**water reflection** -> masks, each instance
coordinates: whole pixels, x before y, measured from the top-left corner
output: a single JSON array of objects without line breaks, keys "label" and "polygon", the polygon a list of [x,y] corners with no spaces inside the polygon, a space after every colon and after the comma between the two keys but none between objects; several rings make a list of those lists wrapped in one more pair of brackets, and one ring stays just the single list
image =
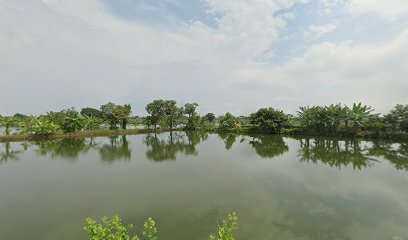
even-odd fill
[{"label": "water reflection", "polygon": [[108,138],[110,139],[109,144],[103,144],[101,148],[99,148],[100,158],[101,156],[101,161],[106,163],[110,163],[114,162],[118,160],[130,160],[131,158],[131,151],[129,147],[129,143],[127,140],[126,136],[122,136],[120,137],[117,136],[113,137]]},{"label": "water reflection", "polygon": [[170,160],[176,160],[176,156],[179,152],[185,155],[191,155],[195,156],[198,155],[198,151],[196,150],[196,146],[201,142],[208,138],[208,134],[200,132],[188,132],[184,133],[180,132],[176,132],[174,133],[170,133],[167,139],[161,139],[155,134],[149,134],[145,137],[144,142],[148,148],[146,152],[146,157],[150,160],[158,162]]},{"label": "water reflection", "polygon": [[[321,164],[340,169],[347,166],[360,170],[374,165],[381,159],[388,160],[396,169],[408,171],[408,143],[393,143],[382,141],[362,141],[354,139],[306,138],[297,138],[298,146],[296,150],[299,161],[308,163]],[[92,150],[99,153],[101,162],[110,163],[119,160],[130,160],[132,155],[132,148],[125,135],[107,138],[98,138],[98,143],[94,138],[82,139],[66,139],[51,141],[15,143],[5,143],[0,146],[0,164],[13,160],[18,159],[18,155],[32,148],[40,155],[69,160],[74,160]],[[160,162],[170,160],[176,160],[177,154],[192,156],[197,156],[199,153],[197,149],[198,144],[208,139],[208,134],[200,132],[174,132],[167,134],[148,134],[143,137],[143,142],[147,148],[145,154],[149,160]],[[259,135],[247,136],[232,134],[219,134],[218,136],[224,144],[226,150],[232,149],[239,138],[241,143],[246,142],[261,158],[274,158],[288,152],[290,139],[285,140],[282,136],[274,135]]]},{"label": "water reflection", "polygon": [[231,148],[236,141],[236,139],[238,135],[229,133],[219,133],[218,135],[223,142],[225,143],[225,147],[227,150],[231,149]]},{"label": "water reflection", "polygon": [[408,143],[401,143],[395,144],[384,142],[378,141],[374,141],[373,143],[373,147],[369,149],[369,154],[376,157],[382,157],[386,159],[395,166],[395,169],[408,171]]},{"label": "water reflection", "polygon": [[[381,196],[370,194],[350,191],[346,197],[339,194],[322,194],[318,192],[312,191],[303,185],[289,178],[280,179],[277,177],[273,179],[275,183],[273,186],[274,193],[278,193],[278,202],[276,206],[280,214],[272,224],[282,232],[290,233],[294,235],[294,239],[333,239],[344,240],[357,239],[351,233],[359,228],[368,229],[374,229],[382,224],[385,219],[390,219],[392,225],[397,226],[401,222],[406,221],[406,216],[404,212],[401,212],[400,206],[385,194]],[[395,235],[402,234],[395,230]],[[378,237],[378,239],[386,239],[384,238]],[[377,206],[381,203],[381,207]]]},{"label": "water reflection", "polygon": [[46,141],[34,142],[33,145],[37,146],[36,152],[41,155],[44,156],[48,155],[53,158],[57,158],[58,157],[69,160],[75,160],[82,154],[87,152],[91,149],[97,145],[93,138],[87,139],[80,139],[69,138],[65,139],[52,141]]},{"label": "water reflection", "polygon": [[13,150],[11,147],[11,143],[3,143],[4,147],[2,151],[0,153],[0,165],[4,162],[6,162],[10,160],[18,160],[18,154],[24,151],[20,150]]},{"label": "water reflection", "polygon": [[259,135],[255,136],[252,136],[252,140],[249,141],[249,144],[254,148],[256,152],[260,157],[269,158],[273,158],[282,155],[290,150],[289,149],[289,148],[285,141],[284,141],[282,136],[276,135]]},{"label": "water reflection", "polygon": [[320,163],[341,169],[342,166],[352,165],[354,169],[360,169],[372,166],[377,160],[373,158],[370,152],[370,148],[367,146],[363,146],[359,140],[346,140],[342,141],[330,139],[318,139],[320,138],[310,139],[300,139],[300,148],[298,152],[298,156],[302,162]]}]

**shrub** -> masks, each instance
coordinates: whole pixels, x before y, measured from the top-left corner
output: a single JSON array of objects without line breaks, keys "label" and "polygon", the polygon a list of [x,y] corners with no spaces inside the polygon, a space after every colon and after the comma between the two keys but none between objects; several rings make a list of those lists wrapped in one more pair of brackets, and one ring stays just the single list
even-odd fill
[{"label": "shrub", "polygon": [[[102,217],[99,222],[91,218],[86,218],[86,225],[83,229],[89,234],[89,240],[141,240],[136,234],[132,234],[134,227],[132,224],[124,226],[120,217],[118,216],[111,217],[113,218]],[[228,219],[221,222],[221,224],[218,224],[218,230],[217,237],[210,235],[209,240],[234,240],[233,231],[237,229],[238,219],[235,212],[228,215]],[[155,221],[150,218],[144,223],[144,229],[142,233],[143,239],[148,240],[157,240],[157,230]]]}]

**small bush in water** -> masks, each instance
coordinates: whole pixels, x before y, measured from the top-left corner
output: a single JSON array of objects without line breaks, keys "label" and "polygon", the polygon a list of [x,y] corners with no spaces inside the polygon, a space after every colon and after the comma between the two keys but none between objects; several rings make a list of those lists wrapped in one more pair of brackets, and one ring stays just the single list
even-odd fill
[{"label": "small bush in water", "polygon": [[[131,231],[134,228],[132,224],[125,226],[122,223],[122,219],[118,216],[111,217],[113,218],[102,217],[99,222],[91,218],[86,218],[86,225],[83,229],[89,234],[89,240],[141,240],[136,234],[132,236]],[[238,219],[235,212],[228,215],[228,219],[222,221],[222,223],[218,225],[218,232],[217,237],[210,235],[210,240],[235,240],[233,234],[233,230],[237,230]],[[142,239],[149,240],[157,240],[157,230],[154,219],[149,218],[144,224],[143,237]]]}]

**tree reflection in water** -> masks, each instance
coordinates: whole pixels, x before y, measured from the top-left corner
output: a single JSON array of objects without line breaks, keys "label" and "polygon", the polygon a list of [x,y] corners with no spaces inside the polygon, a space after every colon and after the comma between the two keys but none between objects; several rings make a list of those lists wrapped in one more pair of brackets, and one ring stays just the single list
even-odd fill
[{"label": "tree reflection in water", "polygon": [[252,140],[249,141],[250,144],[255,150],[258,155],[265,158],[273,158],[282,155],[290,150],[288,146],[283,139],[283,137],[278,135],[255,135],[257,136],[252,136]]},{"label": "tree reflection in water", "polygon": [[396,169],[408,171],[408,144],[407,142],[403,143],[398,143],[396,144],[378,141],[374,141],[373,144],[372,148],[369,149],[369,154],[376,157],[383,157],[383,158],[388,160],[391,164],[393,164]]},{"label": "tree reflection in water", "polygon": [[131,158],[131,151],[129,147],[129,143],[127,140],[126,136],[122,136],[120,137],[116,136],[114,137],[110,137],[109,140],[110,138],[109,144],[104,144],[100,149],[99,147],[99,152],[101,157],[101,161],[107,163],[111,163],[118,160],[130,160]]},{"label": "tree reflection in water", "polygon": [[[299,139],[299,148],[297,154],[301,162],[305,162],[319,164],[324,164],[333,167],[341,168],[349,165],[356,169],[360,169],[372,166],[382,158],[389,161],[396,169],[408,171],[408,143],[392,143],[384,141],[361,141],[354,139],[345,139],[345,140],[322,138],[303,138]],[[0,148],[0,164],[7,162],[9,160],[14,160],[18,159],[18,155],[34,147],[36,152],[41,155],[47,155],[53,158],[59,158],[73,160],[93,149],[99,152],[101,161],[109,163],[119,160],[127,160],[131,159],[131,149],[127,140],[126,136],[109,138],[109,143],[102,144],[95,142],[94,138],[82,139],[78,139],[70,138],[59,140],[14,144],[10,143],[3,143],[4,148]],[[146,156],[149,160],[158,161],[175,160],[178,153],[195,156],[198,155],[197,145],[208,138],[208,134],[201,132],[174,132],[164,139],[160,139],[156,134],[149,134],[144,137],[144,142],[148,148],[146,152]],[[278,135],[261,135],[245,136],[233,134],[219,134],[220,139],[223,141],[227,150],[231,149],[239,137],[241,137],[240,143],[249,140],[249,144],[261,158],[273,158],[284,154],[289,151],[289,147],[282,137]]]},{"label": "tree reflection in water", "polygon": [[225,148],[228,150],[231,149],[231,148],[236,141],[237,135],[233,133],[219,133],[218,135],[221,139],[222,140],[223,140],[225,144]]},{"label": "tree reflection in water", "polygon": [[93,138],[87,139],[83,139],[68,138],[64,139],[51,141],[46,141],[34,142],[33,145],[37,146],[36,152],[41,155],[45,156],[48,155],[53,158],[59,157],[65,159],[71,160],[75,160],[82,154],[87,152],[96,145]]},{"label": "tree reflection in water", "polygon": [[159,139],[156,134],[149,134],[146,136],[144,141],[148,148],[146,152],[146,157],[151,160],[159,162],[163,161],[172,160],[176,160],[177,153],[181,153],[185,155],[198,155],[198,151],[196,150],[196,146],[202,141],[206,140],[208,137],[208,133],[198,132],[184,132],[186,133],[178,132],[172,132],[167,139]]},{"label": "tree reflection in water", "polygon": [[363,146],[360,141],[354,139],[350,140],[323,139],[319,138],[311,139],[307,138],[300,140],[300,150],[298,151],[298,155],[301,161],[305,162],[320,163],[341,169],[342,166],[352,165],[353,169],[357,169],[361,170],[363,168],[372,166],[377,160],[371,156],[369,146]]},{"label": "tree reflection in water", "polygon": [[8,142],[3,144],[4,146],[4,151],[1,151],[0,154],[0,165],[10,160],[18,160],[18,154],[24,152],[21,150],[13,150],[11,147],[11,143]]}]

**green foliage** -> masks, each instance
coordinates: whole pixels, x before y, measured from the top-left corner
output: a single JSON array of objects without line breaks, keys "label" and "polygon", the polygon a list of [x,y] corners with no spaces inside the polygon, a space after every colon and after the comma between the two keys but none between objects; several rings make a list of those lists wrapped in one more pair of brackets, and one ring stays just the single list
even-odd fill
[{"label": "green foliage", "polygon": [[[120,217],[119,216],[115,216],[110,219],[106,217],[102,217],[99,222],[91,218],[86,218],[86,225],[83,229],[89,234],[89,240],[140,240],[136,234],[132,235],[133,225],[124,226]],[[144,224],[143,236],[145,240],[157,240],[157,230],[154,219],[149,218]]]},{"label": "green foliage", "polygon": [[0,114],[0,126],[1,126],[5,127],[5,131],[6,135],[9,135],[10,133],[10,128],[15,125],[17,121],[16,120],[14,117],[2,117]]},{"label": "green foliage", "polygon": [[130,104],[120,105],[119,105],[112,103],[108,103],[106,104],[101,106],[100,110],[102,113],[103,118],[109,125],[111,130],[113,129],[117,129],[117,124],[121,124],[122,129],[126,129],[127,125],[129,121],[131,112],[132,112]]},{"label": "green foliage", "polygon": [[185,126],[185,130],[190,131],[195,131],[201,129],[202,125],[202,121],[200,116],[197,114],[196,109],[199,105],[196,103],[186,103],[184,107],[184,114],[188,115],[187,116],[187,122]]},{"label": "green foliage", "polygon": [[363,125],[363,121],[367,119],[370,115],[371,112],[374,111],[371,107],[366,105],[362,105],[362,103],[357,103],[359,104],[354,103],[352,108],[351,109],[351,119],[353,123],[353,129],[354,133],[358,133],[357,132]]},{"label": "green foliage", "polygon": [[156,130],[158,125],[162,122],[163,122],[165,114],[164,104],[164,100],[154,100],[154,101],[148,104],[147,105],[145,108],[147,112],[150,116],[145,120],[145,124],[149,126],[154,126],[155,131]]},{"label": "green foliage", "polygon": [[94,108],[86,107],[88,108],[83,108],[80,113],[83,116],[98,118],[103,118],[103,113],[99,110]]},{"label": "green foliage", "polygon": [[161,128],[166,127],[171,131],[180,123],[183,115],[183,109],[178,107],[177,106],[177,102],[174,100],[165,100],[159,99],[161,100],[155,100],[147,105],[145,108],[149,115],[145,121],[145,125],[149,128],[153,125],[155,130],[159,124]]},{"label": "green foliage", "polygon": [[87,123],[87,118],[78,114],[77,114],[73,116],[67,116],[60,125],[60,127],[64,132],[69,133],[75,132],[83,130]]},{"label": "green foliage", "polygon": [[58,125],[51,121],[47,118],[43,117],[32,117],[31,120],[31,125],[30,132],[37,135],[45,135],[55,133],[57,130],[58,132],[59,127]]},{"label": "green foliage", "polygon": [[116,114],[116,105],[113,103],[108,103],[104,105],[102,105],[100,109],[103,115],[103,119],[109,124],[111,130],[117,128],[117,124],[121,123],[120,122],[120,120]]},{"label": "green foliage", "polygon": [[305,134],[315,134],[338,135],[342,132],[348,134],[356,135],[361,132],[365,124],[374,119],[375,114],[370,114],[373,110],[370,106],[364,105],[361,103],[354,103],[352,108],[338,104],[333,104],[323,107],[319,106],[309,107],[300,107],[300,111],[298,111],[298,116],[297,120],[303,129]]},{"label": "green foliage", "polygon": [[[118,216],[111,217],[113,218],[102,217],[100,221],[97,221],[91,218],[86,218],[86,225],[84,229],[88,234],[90,240],[141,240],[136,234],[132,234],[134,227],[132,224],[124,226],[120,217]],[[210,235],[210,240],[235,240],[234,234],[234,230],[238,229],[238,217],[234,211],[233,213],[229,214],[227,219],[222,221],[218,226],[218,230],[217,237]],[[150,217],[144,224],[144,228],[142,234],[144,240],[158,240],[157,233],[158,233],[155,221]]]},{"label": "green foliage", "polygon": [[257,112],[250,115],[251,119],[251,123],[254,124],[258,125],[260,130],[265,133],[281,133],[283,128],[288,128],[289,126],[289,119],[288,117],[283,111],[277,110],[273,108],[262,108],[257,111]]},{"label": "green foliage", "polygon": [[401,131],[408,132],[408,104],[402,105],[401,104],[397,104],[390,112],[390,113],[385,116],[386,122],[391,125],[392,129],[395,130],[399,130]]},{"label": "green foliage", "polygon": [[132,112],[131,105],[129,104],[125,104],[123,105],[117,105],[116,112],[116,114],[119,120],[121,121],[122,129],[126,129],[127,127],[128,121],[129,123],[130,116]]},{"label": "green foliage", "polygon": [[47,114],[45,117],[50,121],[58,125],[62,125],[66,118],[74,118],[80,114],[73,108],[69,109],[66,109],[58,112],[54,112],[52,111],[47,113]]},{"label": "green foliage", "polygon": [[93,130],[98,129],[103,122],[103,119],[97,117],[87,116],[83,116],[84,122],[83,130],[84,129],[89,130]]},{"label": "green foliage", "polygon": [[184,113],[188,115],[190,117],[196,114],[196,109],[199,105],[196,103],[188,103],[184,105]]},{"label": "green foliage", "polygon": [[177,107],[177,104],[175,100],[164,100],[163,103],[164,117],[163,115],[165,125],[169,128],[170,131],[172,131],[174,127],[178,125],[180,123],[182,116],[183,112],[182,109]]},{"label": "green foliage", "polygon": [[227,220],[223,220],[221,224],[218,224],[218,233],[216,238],[214,235],[210,235],[209,239],[212,240],[235,240],[235,238],[233,232],[234,230],[238,229],[238,218],[235,212],[229,214]]},{"label": "green foliage", "polygon": [[234,116],[230,113],[228,111],[225,115],[221,115],[218,120],[219,122],[219,129],[221,132],[224,131],[229,131],[235,128],[236,121]]},{"label": "green foliage", "polygon": [[106,217],[102,217],[100,223],[91,218],[86,219],[86,225],[83,229],[89,234],[89,240],[139,240],[138,235],[131,236],[129,235],[131,230],[133,229],[133,225],[124,226],[120,217],[116,216],[110,219]]},{"label": "green foliage", "polygon": [[143,236],[145,236],[147,240],[157,240],[157,229],[155,225],[155,221],[151,218],[150,218],[144,223],[144,227]]},{"label": "green foliage", "polygon": [[196,131],[201,129],[202,127],[202,121],[200,116],[196,114],[191,115],[193,116],[188,117],[187,122],[184,129],[188,131]]},{"label": "green foliage", "polygon": [[211,113],[209,113],[205,114],[202,118],[204,122],[205,120],[205,122],[210,124],[214,124],[216,119],[215,114]]}]

